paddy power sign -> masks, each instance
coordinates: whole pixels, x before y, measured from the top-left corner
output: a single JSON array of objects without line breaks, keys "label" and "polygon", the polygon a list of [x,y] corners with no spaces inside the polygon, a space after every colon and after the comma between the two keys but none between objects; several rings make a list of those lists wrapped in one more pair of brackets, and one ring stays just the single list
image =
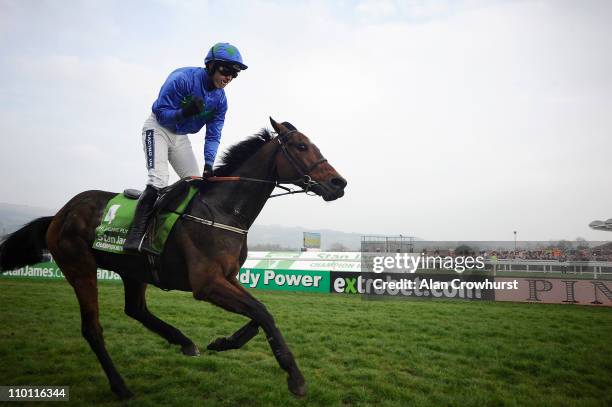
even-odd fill
[{"label": "paddy power sign", "polygon": [[295,291],[314,292],[329,293],[330,289],[330,273],[325,271],[297,270],[259,269],[252,268],[240,269],[238,277],[239,282],[246,288],[253,288],[277,290],[290,291]]}]

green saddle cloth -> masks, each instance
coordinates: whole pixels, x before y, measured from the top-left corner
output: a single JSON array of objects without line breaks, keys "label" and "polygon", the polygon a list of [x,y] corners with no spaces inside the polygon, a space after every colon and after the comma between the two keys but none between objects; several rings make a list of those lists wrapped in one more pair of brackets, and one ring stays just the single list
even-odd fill
[{"label": "green saddle cloth", "polygon": [[[133,221],[137,200],[126,198],[122,192],[110,200],[106,207],[100,224],[95,230],[96,235],[92,247],[97,250],[120,254],[124,253],[123,246],[129,228]],[[179,217],[183,214],[189,203],[198,191],[196,187],[190,186],[185,196],[173,211],[163,209],[155,215],[155,221],[151,224],[154,226],[148,228],[147,233],[153,233],[153,236],[148,238],[150,245],[147,247],[148,251],[158,254],[162,252],[168,237]]]}]

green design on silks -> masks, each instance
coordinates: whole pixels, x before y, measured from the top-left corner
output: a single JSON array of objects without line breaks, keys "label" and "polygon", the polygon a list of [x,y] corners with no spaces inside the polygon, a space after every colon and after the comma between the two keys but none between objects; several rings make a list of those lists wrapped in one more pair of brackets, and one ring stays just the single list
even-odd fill
[{"label": "green design on silks", "polygon": [[[137,200],[126,198],[121,192],[109,201],[104,211],[100,225],[96,228],[94,241],[92,247],[97,250],[120,254],[124,254],[123,245],[129,228],[133,221]],[[155,228],[154,235],[150,249],[157,254],[161,254],[167,239],[171,232],[176,222],[184,212],[190,202],[198,191],[196,187],[190,186],[188,191],[185,197],[174,211],[160,213],[155,220]]]},{"label": "green design on silks", "polygon": [[197,117],[202,117],[205,121],[209,121],[214,115],[216,109],[213,108],[212,110],[203,110],[199,115],[198,113]]},{"label": "green design on silks", "polygon": [[[206,104],[204,104],[204,108],[203,111],[196,115],[189,118],[188,120],[192,120],[195,118],[203,118],[207,123],[214,116],[216,109],[216,108],[209,110],[206,109]],[[181,103],[181,107],[185,107],[193,98],[193,95],[189,95],[182,98]]]}]

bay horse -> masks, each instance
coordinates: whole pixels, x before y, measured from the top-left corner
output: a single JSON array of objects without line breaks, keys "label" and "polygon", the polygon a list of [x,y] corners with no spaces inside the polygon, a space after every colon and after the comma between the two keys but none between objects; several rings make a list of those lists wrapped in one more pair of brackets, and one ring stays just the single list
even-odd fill
[{"label": "bay horse", "polygon": [[[246,316],[250,321],[230,336],[217,338],[206,347],[211,351],[222,351],[240,348],[256,335],[260,326],[264,331],[273,354],[281,368],[286,371],[289,392],[302,397],[306,390],[305,380],[289,348],[266,307],[237,282],[237,275],[247,256],[246,233],[279,183],[294,184],[329,201],[342,197],[347,183],[322,155],[316,145],[289,123],[278,123],[269,118],[277,137],[265,130],[231,147],[224,156],[209,182],[204,181],[183,217],[175,224],[159,260],[166,273],[165,288],[192,292],[195,299],[207,301],[228,311]],[[194,342],[177,329],[153,315],[147,308],[145,293],[148,284],[156,284],[147,270],[145,254],[123,255],[99,251],[92,248],[96,228],[99,224],[108,201],[117,194],[109,192],[92,190],[75,195],[55,216],[39,218],[8,236],[0,245],[0,271],[11,270],[41,261],[44,248],[48,249],[76,294],[80,308],[82,334],[97,357],[106,374],[112,391],[122,400],[133,396],[115,367],[105,347],[99,316],[97,281],[97,267],[112,270],[122,278],[125,292],[125,313],[173,344],[179,345],[185,355],[196,356],[200,353]]]}]

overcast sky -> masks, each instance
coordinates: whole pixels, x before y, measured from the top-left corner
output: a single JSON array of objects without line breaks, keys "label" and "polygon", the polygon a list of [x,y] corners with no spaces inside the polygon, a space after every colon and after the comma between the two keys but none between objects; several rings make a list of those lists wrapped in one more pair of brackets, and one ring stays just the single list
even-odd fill
[{"label": "overcast sky", "polygon": [[[144,188],[146,173],[140,130],[163,81],[175,67],[200,66],[210,45],[222,40],[238,45],[249,68],[226,88],[229,105],[220,151],[269,125],[268,117],[291,122],[315,142],[332,165],[349,181],[345,197],[329,204],[318,198],[299,196],[270,200],[257,223],[342,230],[349,232],[414,235],[429,240],[512,240],[515,229],[520,240],[574,239],[578,236],[593,240],[608,240],[612,235],[588,229],[590,220],[612,218],[612,159],[612,1],[332,1],[310,2],[264,1],[227,2],[185,1],[0,1],[0,171],[2,175],[0,201],[57,209],[74,195],[88,189],[120,191],[127,187]],[[203,132],[190,137],[201,167]]]}]

